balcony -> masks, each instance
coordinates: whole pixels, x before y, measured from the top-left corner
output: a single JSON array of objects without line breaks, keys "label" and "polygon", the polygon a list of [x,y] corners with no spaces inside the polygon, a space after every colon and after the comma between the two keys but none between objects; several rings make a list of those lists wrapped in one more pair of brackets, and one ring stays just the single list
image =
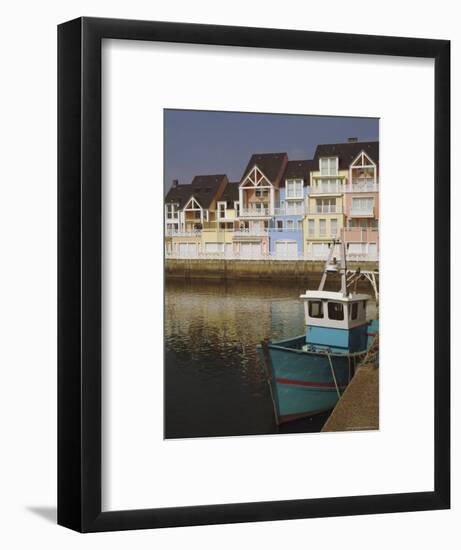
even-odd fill
[{"label": "balcony", "polygon": [[343,211],[342,205],[317,204],[313,209],[309,209],[308,214],[341,214]]},{"label": "balcony", "polygon": [[286,207],[278,208],[277,207],[274,211],[274,215],[277,216],[304,215],[307,211],[307,210],[304,206],[300,207],[290,207],[288,204]]},{"label": "balcony", "polygon": [[187,231],[183,230],[179,230],[167,229],[165,232],[165,236],[170,237],[200,237],[202,233],[202,230],[191,230]]},{"label": "balcony", "polygon": [[351,227],[343,228],[343,237],[346,242],[378,242],[378,228],[369,228]]},{"label": "balcony", "polygon": [[314,180],[311,190],[311,195],[320,194],[342,194],[344,191],[344,185],[340,179],[329,179],[323,178]]},{"label": "balcony", "polygon": [[379,184],[372,179],[361,179],[354,179],[345,186],[345,192],[359,193],[364,192],[379,192]]},{"label": "balcony", "polygon": [[262,208],[241,208],[239,212],[239,217],[257,218],[258,217],[269,217],[273,214],[271,214],[271,210],[270,208],[266,208],[260,207]]},{"label": "balcony", "polygon": [[360,207],[362,208],[352,206],[350,212],[349,216],[352,217],[374,217],[374,206],[366,207]]},{"label": "balcony", "polygon": [[268,229],[262,228],[253,228],[251,229],[242,229],[234,231],[233,234],[234,237],[264,237],[268,235]]}]

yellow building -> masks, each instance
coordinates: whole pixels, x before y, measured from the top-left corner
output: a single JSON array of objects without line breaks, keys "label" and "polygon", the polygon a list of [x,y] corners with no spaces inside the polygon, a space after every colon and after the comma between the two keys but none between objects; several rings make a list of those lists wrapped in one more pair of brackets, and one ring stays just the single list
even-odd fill
[{"label": "yellow building", "polygon": [[304,246],[305,257],[313,259],[324,259],[328,254],[332,240],[339,237],[345,224],[345,218],[343,196],[349,170],[339,169],[339,157],[318,157],[318,170],[311,172],[310,191],[306,199],[306,215],[303,222]]}]

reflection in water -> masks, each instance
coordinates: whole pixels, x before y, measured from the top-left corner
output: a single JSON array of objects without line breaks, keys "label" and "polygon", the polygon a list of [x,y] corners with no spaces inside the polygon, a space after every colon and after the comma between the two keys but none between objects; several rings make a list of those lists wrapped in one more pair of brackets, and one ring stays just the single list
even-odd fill
[{"label": "reflection in water", "polygon": [[182,280],[167,280],[165,288],[165,438],[260,434],[276,433],[280,431],[311,432],[320,430],[328,415],[323,415],[277,428],[274,420],[272,404],[265,372],[256,352],[256,345],[266,338],[274,340],[298,335],[303,332],[303,306],[298,296],[306,289],[298,283],[281,284],[254,282]]}]

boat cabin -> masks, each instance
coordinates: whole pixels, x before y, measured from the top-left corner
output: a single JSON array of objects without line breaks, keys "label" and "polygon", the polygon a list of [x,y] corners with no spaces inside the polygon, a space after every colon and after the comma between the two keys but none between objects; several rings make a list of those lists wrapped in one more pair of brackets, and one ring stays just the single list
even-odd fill
[{"label": "boat cabin", "polygon": [[367,343],[368,322],[366,316],[367,301],[371,298],[365,294],[344,294],[340,292],[318,290],[316,291],[308,291],[299,297],[304,301],[306,333],[306,350],[313,350],[323,349],[337,353],[350,353],[366,350]]}]

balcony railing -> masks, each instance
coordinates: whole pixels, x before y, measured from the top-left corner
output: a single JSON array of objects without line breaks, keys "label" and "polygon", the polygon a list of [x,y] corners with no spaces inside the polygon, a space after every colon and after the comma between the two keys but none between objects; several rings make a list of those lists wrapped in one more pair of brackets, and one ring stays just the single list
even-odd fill
[{"label": "balcony railing", "polygon": [[345,192],[355,192],[353,193],[362,192],[379,192],[379,183],[371,179],[354,179],[345,186]]},{"label": "balcony railing", "polygon": [[317,204],[313,209],[309,209],[308,214],[313,214],[342,213],[343,211],[342,205]]},{"label": "balcony railing", "polygon": [[306,207],[302,206],[303,207],[292,207],[287,206],[287,207],[277,208],[273,211],[275,216],[298,215],[304,215],[307,211]]},{"label": "balcony railing", "polygon": [[374,216],[374,207],[372,206],[370,207],[364,207],[360,208],[356,207],[352,207],[349,215],[352,217],[367,217]]},{"label": "balcony railing", "polygon": [[344,190],[344,186],[341,180],[335,179],[331,180],[325,179],[314,180],[311,190],[311,194],[341,194]]},{"label": "balcony railing", "polygon": [[378,238],[378,228],[371,228],[351,227],[347,227],[342,229],[345,242],[346,241],[361,242],[377,242]]},{"label": "balcony railing", "polygon": [[271,216],[271,209],[267,208],[241,208],[239,211],[239,216],[242,217],[266,217]]},{"label": "balcony railing", "polygon": [[165,231],[165,235],[171,237],[200,237],[202,233],[202,230],[196,229],[198,230],[188,230],[190,231],[182,230],[176,230],[168,229]]},{"label": "balcony railing", "polygon": [[258,229],[260,228],[253,228],[249,229],[242,229],[236,230],[233,232],[233,236],[236,237],[256,236],[261,237],[267,236],[268,232],[268,229],[264,228]]}]

